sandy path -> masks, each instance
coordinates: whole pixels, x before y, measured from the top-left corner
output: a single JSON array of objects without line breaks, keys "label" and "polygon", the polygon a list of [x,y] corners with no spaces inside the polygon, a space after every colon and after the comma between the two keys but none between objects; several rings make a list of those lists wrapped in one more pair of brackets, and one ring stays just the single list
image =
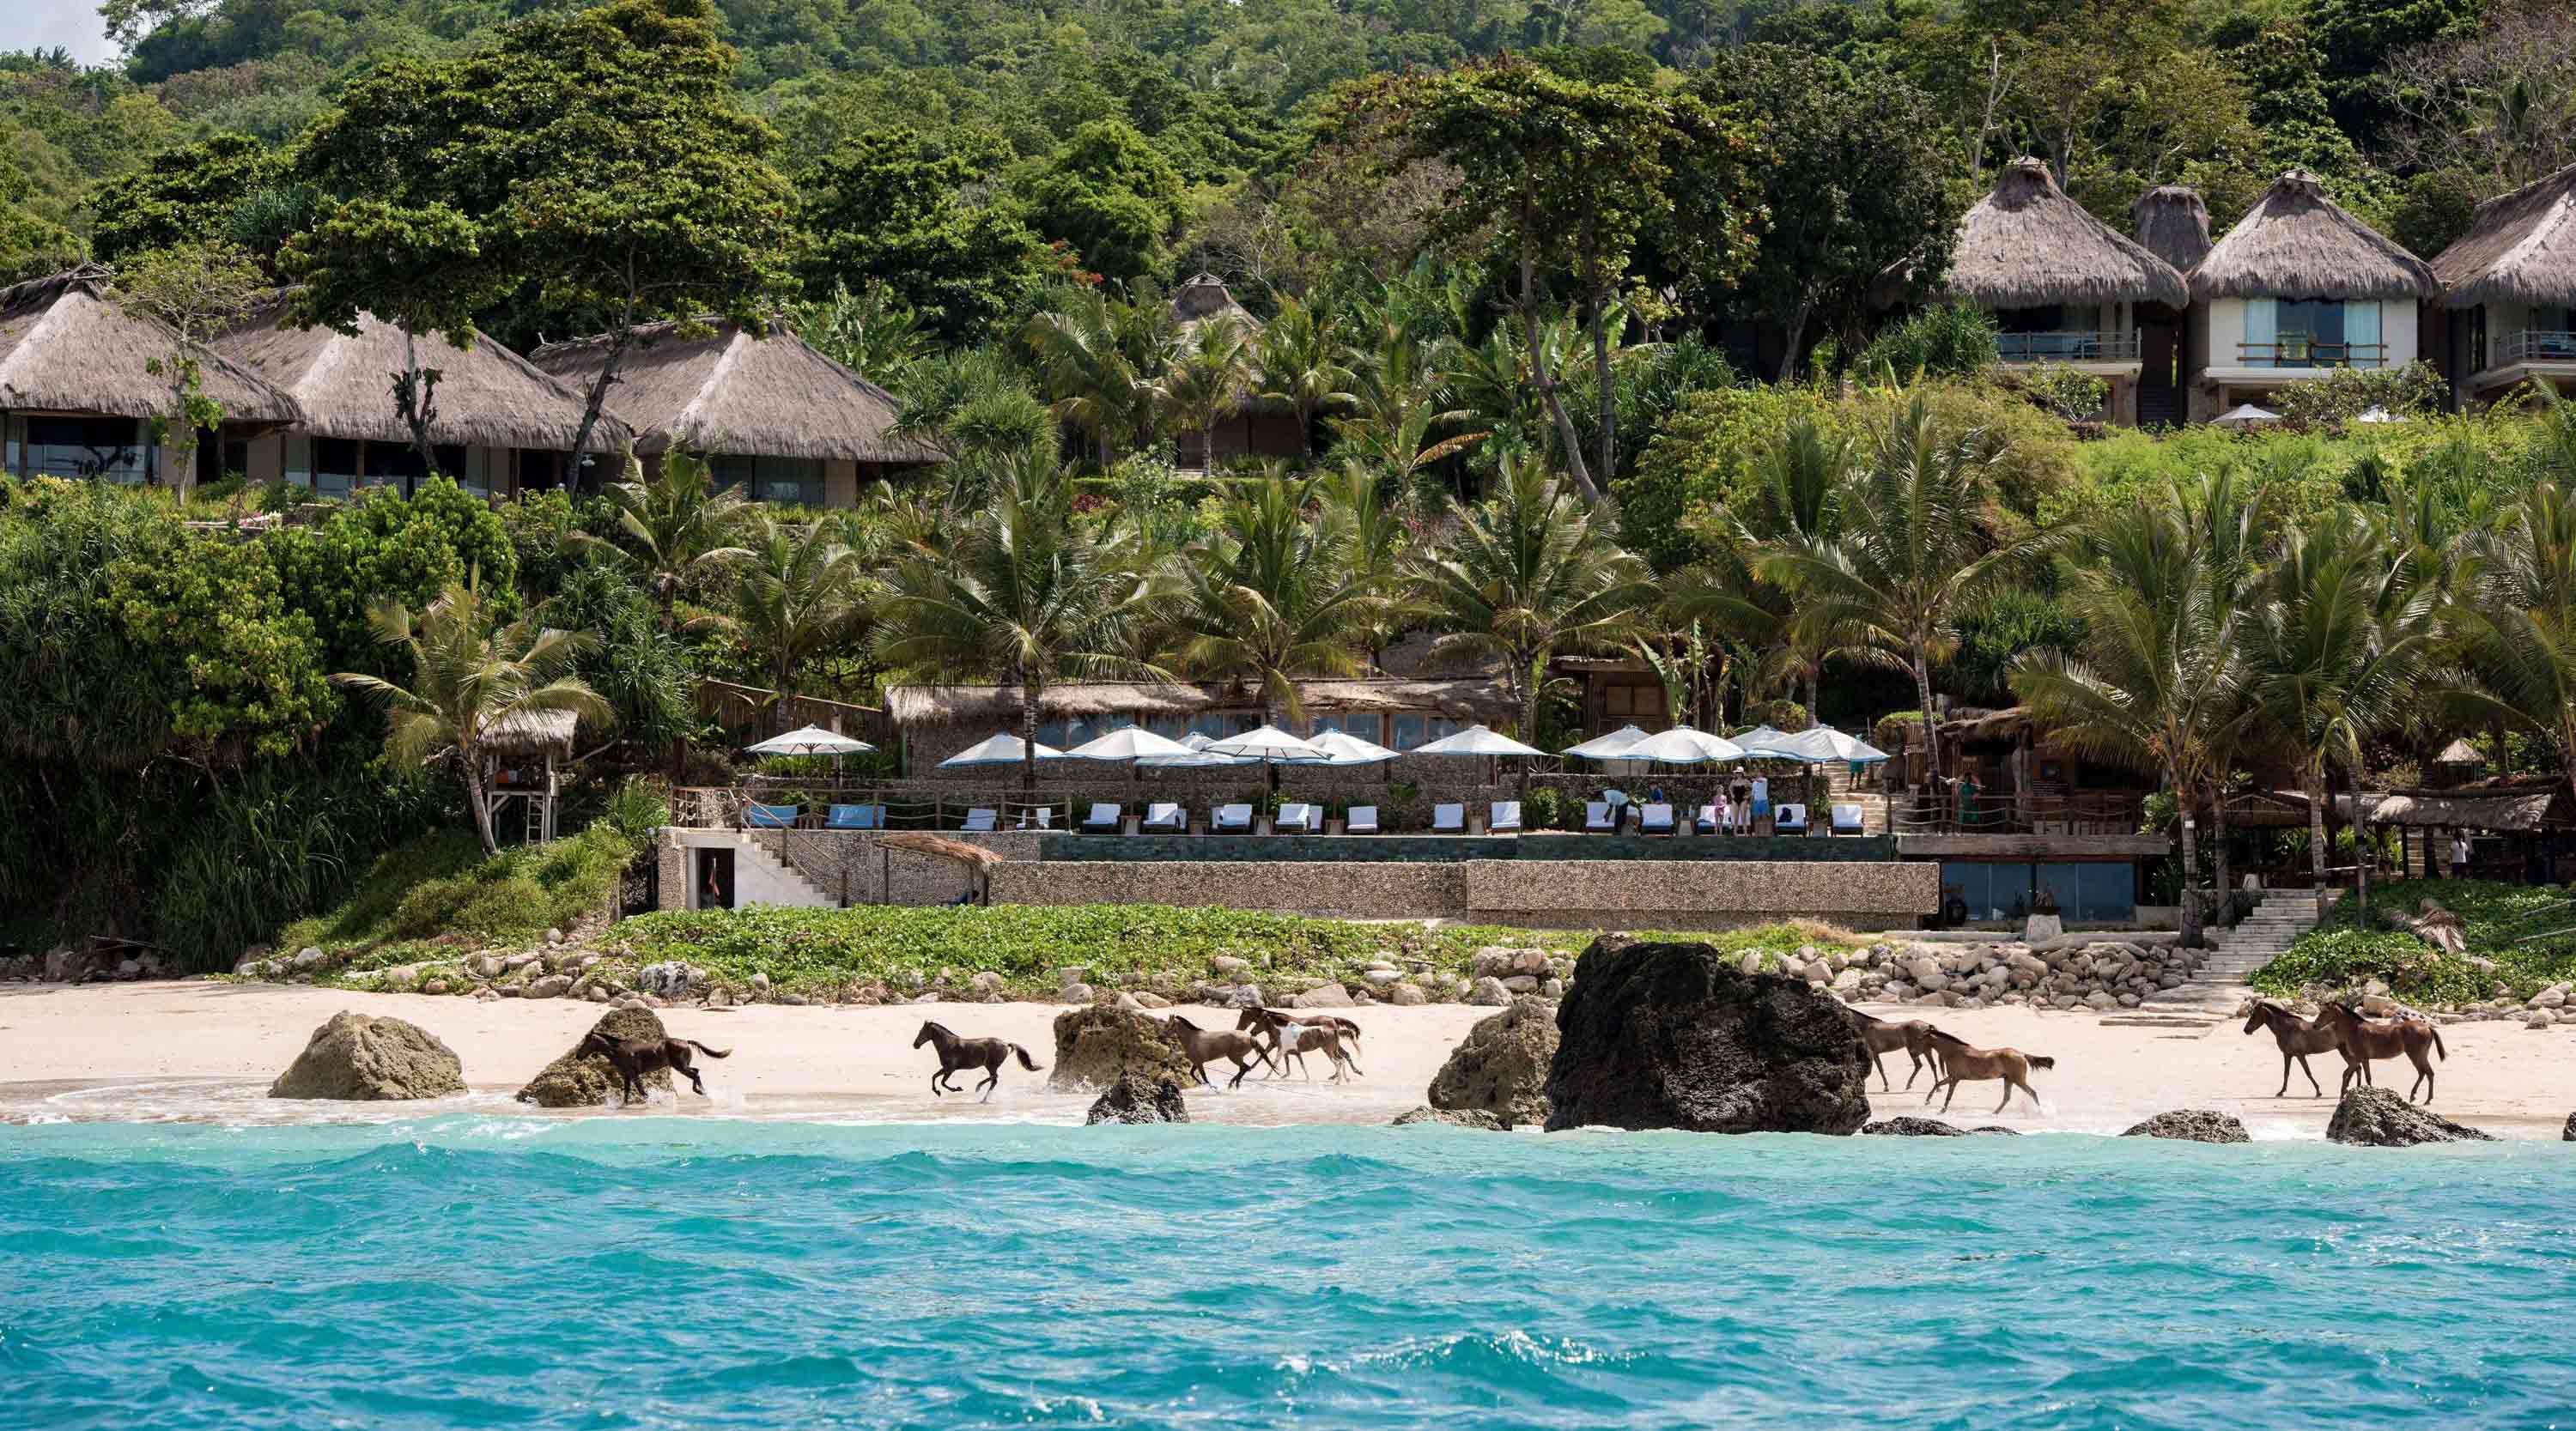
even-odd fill
[{"label": "sandy path", "polygon": [[[418,1116],[418,1106],[276,1104],[263,1091],[324,1019],[341,1008],[405,1017],[430,1029],[460,1053],[475,1093],[442,1108],[511,1112],[508,1095],[599,1016],[594,1004],[355,993],[299,986],[175,982],[68,987],[8,985],[0,997],[0,1120],[165,1117],[258,1121]],[[758,1117],[1078,1121],[1087,1098],[1043,1093],[1042,1078],[1011,1068],[991,1105],[928,1096],[929,1051],[908,1048],[920,1021],[933,1017],[966,1034],[1012,1038],[1049,1063],[1054,1005],[1008,1004],[666,1011],[674,1032],[735,1050],[730,1060],[705,1066],[713,1098],[684,1097],[673,1112]],[[2260,1136],[2319,1137],[2333,1105],[2339,1059],[2312,1059],[2327,1096],[2315,1099],[2295,1074],[2292,1098],[2275,1100],[2280,1060],[2269,1035],[2243,1036],[2233,1020],[2196,1028],[2103,1026],[2098,1015],[1998,1009],[1944,1012],[1935,1022],[1973,1043],[2055,1056],[2057,1068],[2033,1076],[2047,1106],[1993,1112],[1999,1084],[1966,1085],[1947,1116],[1964,1125],[1995,1123],[2027,1131],[2116,1132],[2155,1110],[2201,1106],[2237,1114]],[[1381,1122],[1415,1103],[1452,1046],[1487,1009],[1436,1005],[1362,1008],[1364,1078],[1344,1086],[1314,1083],[1247,1081],[1242,1092],[1193,1095],[1195,1117],[1241,1123]],[[2504,1135],[2555,1138],[2576,1102],[2576,1033],[2482,1022],[2443,1029],[2451,1057],[2440,1064],[2439,1112]],[[1906,1057],[1886,1057],[1898,1089],[1871,1093],[1876,1116],[1923,1111],[1920,1091],[1905,1093]],[[2379,1064],[2380,1081],[2402,1091],[2411,1073],[2402,1062]]]}]

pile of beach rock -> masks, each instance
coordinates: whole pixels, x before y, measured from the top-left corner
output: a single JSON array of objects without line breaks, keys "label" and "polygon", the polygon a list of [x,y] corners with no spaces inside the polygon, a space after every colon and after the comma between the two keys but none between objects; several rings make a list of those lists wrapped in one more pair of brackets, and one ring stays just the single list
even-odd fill
[{"label": "pile of beach rock", "polygon": [[0,957],[0,982],[80,984],[102,982],[127,982],[171,977],[177,970],[158,951],[125,945],[79,945],[65,944],[40,953]]},{"label": "pile of beach rock", "polygon": [[2136,1008],[2157,992],[2185,985],[2205,960],[2207,951],[2107,938],[2081,942],[1880,943],[1856,950],[1806,948],[1788,962],[1791,972],[1855,1002],[1883,1002],[1967,1009],[2014,1005],[2063,1010]]}]

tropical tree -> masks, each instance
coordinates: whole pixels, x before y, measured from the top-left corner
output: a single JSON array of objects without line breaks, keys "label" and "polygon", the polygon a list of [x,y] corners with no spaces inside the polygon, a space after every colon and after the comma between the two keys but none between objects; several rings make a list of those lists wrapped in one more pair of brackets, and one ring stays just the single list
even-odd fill
[{"label": "tropical tree", "polygon": [[1411,568],[1415,590],[1439,635],[1434,650],[1500,658],[1508,689],[1521,706],[1521,739],[1534,739],[1547,664],[1558,653],[1613,650],[1644,632],[1643,616],[1655,601],[1650,568],[1616,543],[1611,522],[1533,458],[1505,460],[1490,500],[1472,505],[1452,500],[1448,533],[1438,544],[1421,552]]},{"label": "tropical tree", "polygon": [[566,538],[567,546],[638,570],[657,607],[665,632],[676,628],[675,603],[682,592],[752,554],[733,538],[750,507],[739,489],[715,490],[710,464],[701,456],[675,450],[664,453],[658,471],[648,476],[641,462],[629,455],[626,479],[611,486],[606,495],[615,513],[616,540],[577,530]]},{"label": "tropical tree", "polygon": [[1229,313],[1215,313],[1191,326],[1176,344],[1163,374],[1151,385],[1155,410],[1183,432],[1195,432],[1201,439],[1199,450],[1203,466],[1213,468],[1213,427],[1242,405],[1255,381],[1251,341],[1245,325]]},{"label": "tropical tree", "polygon": [[1343,410],[1354,402],[1355,356],[1336,313],[1321,301],[1289,298],[1257,334],[1254,358],[1265,400],[1289,405],[1298,420],[1302,451],[1311,456],[1316,418]]},{"label": "tropical tree", "polygon": [[149,421],[150,438],[169,456],[169,481],[184,503],[193,484],[199,432],[219,427],[226,416],[222,403],[208,394],[204,378],[213,340],[249,313],[266,285],[259,269],[249,253],[221,240],[152,250],[132,255],[117,269],[112,293],[123,306],[156,319],[174,336],[171,349],[147,358],[144,367],[166,387],[165,405]]},{"label": "tropical tree", "polygon": [[1148,612],[1154,585],[1124,520],[1074,517],[1070,475],[1048,455],[1030,452],[1006,461],[991,477],[992,500],[941,547],[914,546],[893,568],[882,604],[874,651],[885,665],[946,679],[987,680],[1018,689],[1026,787],[1034,790],[1038,710],[1044,688],[1055,679],[1162,678],[1162,669],[1134,655],[1136,634]]},{"label": "tropical tree", "polygon": [[951,507],[980,504],[983,495],[962,485],[967,476],[990,471],[996,460],[1048,444],[1056,437],[1055,416],[1032,388],[1026,374],[998,346],[932,353],[913,366],[899,391],[903,399],[890,434],[898,439],[928,443],[946,455]]},{"label": "tropical tree", "polygon": [[2557,751],[2572,794],[2576,792],[2576,488],[2554,481],[2534,484],[2509,506],[2497,527],[2474,541],[2480,569],[2470,599],[2452,609],[2466,679],[2455,693],[2471,710],[2541,738]]},{"label": "tropical tree", "polygon": [[810,661],[856,640],[868,610],[861,563],[843,539],[838,521],[790,522],[755,508],[740,529],[744,556],[729,564],[734,579],[726,607],[712,622],[740,639],[764,672],[770,688],[782,698],[772,712],[774,720],[783,721],[784,697],[794,692],[797,678]]},{"label": "tropical tree", "polygon": [[406,650],[413,673],[408,687],[364,672],[335,674],[332,683],[379,701],[387,710],[386,759],[397,767],[415,768],[439,759],[453,759],[487,856],[498,853],[485,786],[485,765],[494,735],[517,721],[545,712],[568,711],[595,722],[611,719],[610,705],[571,671],[595,639],[586,633],[538,627],[524,620],[499,626],[473,581],[451,585],[416,618],[400,601],[371,607],[369,620],[379,642]]},{"label": "tropical tree", "polygon": [[1292,480],[1275,473],[1225,503],[1210,534],[1174,561],[1175,604],[1161,625],[1158,645],[1174,668],[1211,678],[1239,678],[1258,683],[1268,722],[1303,718],[1303,705],[1294,680],[1301,675],[1355,675],[1361,664],[1352,647],[1370,618],[1377,592],[1355,562],[1353,521],[1345,506],[1323,501],[1323,478]]},{"label": "tropical tree", "polygon": [[1106,470],[1120,444],[1139,449],[1149,442],[1156,392],[1154,378],[1167,364],[1172,345],[1172,318],[1162,305],[1130,304],[1095,289],[1067,289],[1029,320],[1023,334],[1057,418],[1092,437],[1098,464]]}]

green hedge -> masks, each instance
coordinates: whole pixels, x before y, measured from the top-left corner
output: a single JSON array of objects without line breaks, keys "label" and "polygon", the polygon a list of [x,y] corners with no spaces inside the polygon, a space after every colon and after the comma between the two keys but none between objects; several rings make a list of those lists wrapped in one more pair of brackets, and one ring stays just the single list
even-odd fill
[{"label": "green hedge", "polygon": [[[2524,998],[2545,986],[2576,975],[2576,934],[2525,942],[2526,937],[2576,927],[2576,912],[2567,889],[2482,881],[2413,880],[2373,887],[2372,904],[2378,914],[2365,926],[2355,896],[2347,893],[2326,921],[2248,977],[2254,988],[2286,997],[2306,983],[2348,989],[2375,977],[2386,982],[2397,997],[2418,1003],[2453,1004],[2489,999],[2505,993]],[[2463,917],[2468,957],[2444,955],[2405,929],[2387,927],[2391,912],[2414,914],[2428,897]],[[2493,961],[2491,974],[2468,962],[2472,957]]]}]

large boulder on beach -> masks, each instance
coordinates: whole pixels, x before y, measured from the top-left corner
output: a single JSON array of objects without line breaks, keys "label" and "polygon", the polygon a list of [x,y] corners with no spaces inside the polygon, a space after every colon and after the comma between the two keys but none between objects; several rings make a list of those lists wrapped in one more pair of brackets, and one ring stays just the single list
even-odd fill
[{"label": "large boulder on beach", "polygon": [[315,1030],[304,1050],[273,1083],[268,1096],[279,1098],[376,1101],[434,1098],[466,1091],[459,1056],[435,1036],[406,1020],[342,1011]]},{"label": "large boulder on beach", "polygon": [[1584,952],[1558,1016],[1560,1039],[1546,1083],[1549,1130],[1597,1125],[1632,1129],[1673,1128],[1692,1131],[1855,1133],[1868,1119],[1869,1056],[1838,999],[1796,977],[1741,972],[1735,961],[1703,943],[1645,943],[1605,935]]},{"label": "large boulder on beach", "polygon": [[2576,1113],[2571,1113],[2562,1132],[2562,1141],[2576,1142]]},{"label": "large boulder on beach", "polygon": [[1428,1087],[1427,1102],[1432,1109],[1456,1112],[1476,1111],[1492,1115],[1503,1127],[1546,1124],[1549,1107],[1544,1086],[1559,1043],[1555,1004],[1536,997],[1523,995],[1499,1013],[1481,1019],[1453,1050]]},{"label": "large boulder on beach", "polygon": [[1392,1126],[1416,1126],[1436,1123],[1487,1131],[1506,1131],[1510,1126],[1494,1113],[1479,1109],[1441,1109],[1426,1105],[1419,1105],[1393,1120]]},{"label": "large boulder on beach", "polygon": [[1899,1116],[1890,1119],[1867,1122],[1859,1130],[1860,1135],[1926,1137],[1969,1137],[1967,1131],[1939,1120],[1915,1116]]},{"label": "large boulder on beach", "polygon": [[1092,1104],[1085,1119],[1087,1125],[1106,1123],[1132,1124],[1183,1123],[1191,1121],[1178,1080],[1169,1076],[1153,1077],[1130,1073],[1115,1080]]},{"label": "large boulder on beach", "polygon": [[2356,1087],[2343,1096],[2329,1122],[2326,1137],[2335,1142],[2367,1146],[2402,1147],[2453,1141],[2497,1141],[2494,1135],[2447,1120],[2409,1102],[2391,1090],[2374,1087]]},{"label": "large boulder on beach", "polygon": [[[620,1082],[613,1066],[603,1054],[579,1056],[569,1049],[550,1063],[516,1095],[517,1100],[548,1108],[606,1106]],[[618,1041],[636,1040],[657,1041],[668,1038],[667,1029],[651,1010],[639,1007],[618,1007],[599,1019],[590,1030]],[[673,1092],[674,1085],[668,1069],[655,1069],[642,1075],[648,1091]]]},{"label": "large boulder on beach", "polygon": [[1125,1076],[1167,1077],[1184,1086],[1196,1081],[1175,1034],[1162,1021],[1139,1011],[1101,1004],[1070,1009],[1053,1019],[1054,1055],[1047,1087],[1054,1092],[1109,1088]]},{"label": "large boulder on beach", "polygon": [[2253,1141],[2238,1118],[2212,1110],[2195,1109],[2162,1112],[2125,1130],[2123,1137],[2147,1137],[2217,1144],[2241,1144]]}]

